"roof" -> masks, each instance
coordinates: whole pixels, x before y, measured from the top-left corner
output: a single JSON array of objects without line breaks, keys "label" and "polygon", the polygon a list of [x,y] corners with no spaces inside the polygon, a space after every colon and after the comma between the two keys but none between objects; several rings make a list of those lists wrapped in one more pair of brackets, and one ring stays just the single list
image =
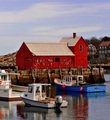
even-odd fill
[{"label": "roof", "polygon": [[103,41],[105,42],[100,42],[102,43],[98,46],[109,46],[110,45],[110,41]]},{"label": "roof", "polygon": [[88,47],[92,47],[96,48],[95,45],[91,44],[88,44]]},{"label": "roof", "polygon": [[67,43],[63,43],[62,41],[62,43],[58,42],[45,42],[47,43],[41,42],[25,42],[26,45],[31,52],[37,56],[74,56],[74,53],[68,48]]},{"label": "roof", "polygon": [[78,41],[81,37],[82,36],[76,36],[75,38],[71,37],[64,37],[59,41],[62,42],[67,42],[68,44],[68,46],[75,46]]}]

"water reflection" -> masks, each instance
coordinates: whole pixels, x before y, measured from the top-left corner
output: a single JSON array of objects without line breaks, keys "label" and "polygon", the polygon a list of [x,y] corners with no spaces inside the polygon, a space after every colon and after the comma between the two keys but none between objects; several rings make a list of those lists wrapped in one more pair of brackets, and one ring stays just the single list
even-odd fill
[{"label": "water reflection", "polygon": [[88,98],[93,98],[102,97],[106,96],[106,92],[94,93],[83,93],[73,92],[69,92],[61,91],[57,90],[56,93],[56,95],[59,95],[64,96],[62,97],[68,101],[68,105],[67,112],[68,110],[67,118],[70,119],[79,120],[79,119],[83,120],[87,120],[88,118],[88,113],[89,105]]},{"label": "water reflection", "polygon": [[32,107],[28,107],[24,106],[22,110],[22,111],[24,114],[27,119],[28,117],[28,120],[46,120],[46,115],[51,113],[54,111],[51,110],[39,108]]},{"label": "water reflection", "polygon": [[58,118],[58,120],[62,120],[64,116],[63,114],[67,113],[65,112],[67,109],[68,108],[54,109],[48,109],[33,107],[28,107],[24,106],[23,102],[21,101],[10,102],[6,102],[0,101],[0,119],[11,120],[24,120],[22,119],[27,120],[45,120],[52,119],[56,118],[54,119]]},{"label": "water reflection", "polygon": [[68,96],[79,97],[102,97],[106,96],[106,92],[98,92],[90,93],[86,93],[74,92],[70,92],[57,90],[56,93],[56,95],[60,95],[64,97]]},{"label": "water reflection", "polygon": [[[99,97],[105,98],[104,97],[106,96],[106,92],[94,93],[79,93],[71,92],[57,91],[59,90],[55,91],[56,95],[60,95],[64,97],[62,98],[65,99],[68,101],[68,105],[67,108],[57,109],[48,109],[32,107],[26,107],[22,101],[8,102],[0,101],[0,119],[11,120],[55,120],[53,119],[62,120],[86,120],[91,118],[91,112],[93,104],[95,108],[94,102],[95,103],[96,103],[98,107],[98,103],[100,103],[102,101],[101,105],[105,99],[99,99]],[[101,107],[100,104],[99,107]],[[100,102],[98,101],[101,100]],[[105,105],[105,102],[104,103]],[[92,112],[93,114],[93,111]]]},{"label": "water reflection", "polygon": [[54,118],[52,119],[57,118],[61,118],[59,120],[61,119],[62,120],[63,116],[63,111],[67,108],[57,109],[47,109],[43,108],[29,107],[24,106],[21,112],[24,113],[25,118],[27,118],[29,120],[45,120],[50,119]]},{"label": "water reflection", "polygon": [[18,111],[17,106],[18,104],[22,105],[22,101],[17,101],[5,102],[7,101],[3,102],[5,101],[0,101],[0,120],[1,118],[4,119],[16,119],[18,115]]}]

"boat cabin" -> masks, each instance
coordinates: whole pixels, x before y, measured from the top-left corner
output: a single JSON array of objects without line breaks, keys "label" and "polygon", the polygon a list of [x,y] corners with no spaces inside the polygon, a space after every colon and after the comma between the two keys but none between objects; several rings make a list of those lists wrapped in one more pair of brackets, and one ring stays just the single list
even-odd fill
[{"label": "boat cabin", "polygon": [[[2,87],[8,89],[11,84],[11,76],[14,75],[19,75],[19,73],[6,73],[6,71],[4,70],[0,70],[0,88],[2,88]],[[4,86],[5,87],[3,87],[3,86]]]},{"label": "boat cabin", "polygon": [[76,85],[80,84],[84,82],[83,77],[83,75],[72,75],[68,76],[64,76],[63,81],[65,84],[76,84]]},{"label": "boat cabin", "polygon": [[39,101],[39,100],[43,100],[47,97],[46,92],[46,87],[51,85],[49,84],[37,84],[33,83],[35,84],[29,84],[28,89],[29,90],[25,93],[25,97],[28,97],[26,98],[31,99]]}]

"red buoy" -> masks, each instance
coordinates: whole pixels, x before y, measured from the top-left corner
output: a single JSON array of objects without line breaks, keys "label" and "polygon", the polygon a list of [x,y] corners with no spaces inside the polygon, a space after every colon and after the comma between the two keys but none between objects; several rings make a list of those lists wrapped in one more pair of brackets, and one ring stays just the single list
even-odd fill
[{"label": "red buoy", "polygon": [[83,89],[83,87],[81,87],[80,90],[81,92]]},{"label": "red buoy", "polygon": [[35,79],[33,81],[35,84]]},{"label": "red buoy", "polygon": [[63,84],[62,88],[66,88],[65,84],[64,86]]}]

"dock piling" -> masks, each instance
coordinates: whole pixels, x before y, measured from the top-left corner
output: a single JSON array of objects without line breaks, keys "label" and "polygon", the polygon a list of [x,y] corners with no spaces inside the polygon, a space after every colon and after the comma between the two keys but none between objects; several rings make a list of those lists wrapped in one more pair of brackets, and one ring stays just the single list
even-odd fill
[{"label": "dock piling", "polygon": [[47,68],[47,75],[48,83],[50,83],[50,79],[48,67]]}]

